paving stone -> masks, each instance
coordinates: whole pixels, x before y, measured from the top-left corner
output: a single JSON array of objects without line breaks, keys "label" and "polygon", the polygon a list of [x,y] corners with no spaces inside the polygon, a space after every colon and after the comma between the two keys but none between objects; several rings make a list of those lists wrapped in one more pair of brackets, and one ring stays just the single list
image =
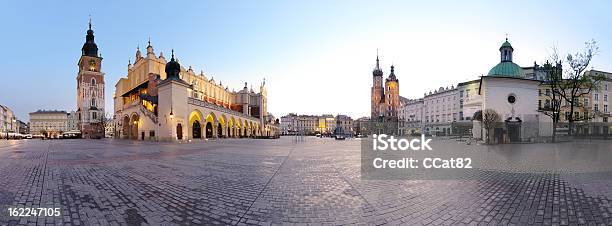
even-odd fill
[{"label": "paving stone", "polygon": [[[595,179],[586,179],[581,175],[545,173],[476,170],[466,177],[453,180],[360,180],[360,142],[356,140],[336,141],[332,139],[306,138],[307,142],[293,142],[290,137],[277,140],[234,139],[199,141],[183,144],[143,142],[107,139],[103,140],[0,141],[0,225],[41,225],[45,224],[84,225],[187,225],[343,225],[348,224],[371,225],[398,224],[416,225],[429,224],[437,225],[538,224],[564,225],[587,224],[612,224],[612,174],[603,173]],[[36,218],[8,217],[8,207],[61,208],[61,216]],[[595,148],[611,147],[611,141],[591,141],[578,145],[591,145]],[[544,159],[550,156],[534,156]]]}]

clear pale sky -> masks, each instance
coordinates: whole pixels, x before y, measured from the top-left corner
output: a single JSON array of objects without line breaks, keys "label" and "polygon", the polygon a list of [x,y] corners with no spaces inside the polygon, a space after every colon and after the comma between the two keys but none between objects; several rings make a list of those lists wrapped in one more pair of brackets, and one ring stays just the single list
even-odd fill
[{"label": "clear pale sky", "polygon": [[106,87],[106,111],[112,114],[114,86],[118,79],[126,75],[128,60],[133,59],[138,45],[144,50],[149,35],[156,52],[163,51],[167,56],[172,48],[185,67],[192,65],[197,72],[201,70],[237,90],[246,82],[256,87],[265,76],[268,89],[269,111],[277,117],[293,111],[302,114],[341,113],[356,117],[369,115],[371,82],[377,47],[386,77],[392,62],[396,67],[396,74],[400,81],[400,95],[411,98],[423,96],[423,92],[477,78],[499,62],[498,49],[507,34],[515,50],[514,61],[522,66],[532,66],[534,61],[543,62],[555,44],[564,52],[580,50],[586,40],[597,39],[601,51],[592,64],[595,69],[612,72],[612,3],[605,1],[346,1],[34,1],[6,1],[0,9],[0,25],[3,31],[0,37],[0,103],[15,110],[20,120],[29,121],[28,113],[40,109],[75,110],[77,64],[87,28],[88,15],[91,14],[97,43],[103,58]]}]

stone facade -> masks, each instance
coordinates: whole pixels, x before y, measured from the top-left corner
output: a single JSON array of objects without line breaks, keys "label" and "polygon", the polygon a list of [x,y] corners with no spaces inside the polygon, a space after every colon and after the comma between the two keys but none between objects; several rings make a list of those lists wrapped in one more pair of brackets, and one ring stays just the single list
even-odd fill
[{"label": "stone facade", "polygon": [[66,111],[48,110],[37,110],[39,111],[29,113],[30,119],[30,133],[34,135],[43,135],[47,137],[57,138],[61,136],[64,132],[68,131],[67,128],[68,115]]},{"label": "stone facade", "polygon": [[177,141],[210,138],[275,136],[279,130],[272,117],[267,113],[267,90],[264,80],[260,85],[257,93],[251,88],[247,88],[247,82],[241,90],[235,91],[201,72],[196,74],[191,67],[187,69],[180,66],[173,53],[171,61],[167,61],[161,52],[157,56],[150,41],[144,57],[137,48],[135,63],[128,63],[126,77],[120,79],[115,85],[114,106],[114,136],[118,138],[163,141]]},{"label": "stone facade", "polygon": [[15,114],[14,113],[11,109],[5,106],[1,105],[0,106],[0,132],[0,136],[3,137],[7,135],[7,133],[15,133],[17,130],[18,126]]},{"label": "stone facade", "polygon": [[77,108],[76,115],[78,119],[78,127],[83,138],[100,138],[104,137],[104,106],[105,102],[104,97],[104,74],[101,70],[102,68],[102,58],[98,53],[98,49],[94,39],[93,32],[90,21],[86,37],[86,41],[82,49],[82,54],[78,62],[77,89]]},{"label": "stone facade", "polygon": [[281,125],[280,130],[282,135],[293,135],[297,134],[310,135],[320,134],[325,135],[332,135],[336,133],[338,127],[341,127],[343,134],[352,136],[354,134],[353,121],[349,116],[341,115],[334,116],[330,114],[316,115],[298,115],[294,113],[291,113],[281,117],[280,124]]}]

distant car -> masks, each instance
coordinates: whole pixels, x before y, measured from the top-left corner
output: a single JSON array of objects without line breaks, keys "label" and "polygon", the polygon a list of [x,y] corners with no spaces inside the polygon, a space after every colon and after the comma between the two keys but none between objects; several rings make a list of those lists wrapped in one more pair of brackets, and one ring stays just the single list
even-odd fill
[{"label": "distant car", "polygon": [[335,138],[337,140],[345,140],[346,138],[342,135],[336,135]]},{"label": "distant car", "polygon": [[32,134],[27,134],[26,136],[25,134],[25,139],[32,139],[33,138]]},{"label": "distant car", "polygon": [[319,132],[318,134],[317,132],[316,137],[322,137],[322,136]]}]

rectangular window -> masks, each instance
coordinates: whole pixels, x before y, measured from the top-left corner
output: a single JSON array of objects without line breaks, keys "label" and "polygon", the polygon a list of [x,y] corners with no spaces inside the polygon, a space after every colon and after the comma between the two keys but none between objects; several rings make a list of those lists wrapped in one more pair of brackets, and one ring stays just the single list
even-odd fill
[{"label": "rectangular window", "polygon": [[550,89],[546,89],[545,91],[545,95],[548,96],[550,96]]},{"label": "rectangular window", "polygon": [[596,102],[594,105],[594,111],[598,111],[599,109],[598,110],[598,105]]},{"label": "rectangular window", "polygon": [[597,92],[595,95],[594,93],[594,99],[595,101],[599,100]]},{"label": "rectangular window", "polygon": [[604,94],[604,99],[602,100],[607,101],[608,101],[608,95],[606,94]]},{"label": "rectangular window", "polygon": [[604,105],[604,112],[608,112],[608,105]]}]

